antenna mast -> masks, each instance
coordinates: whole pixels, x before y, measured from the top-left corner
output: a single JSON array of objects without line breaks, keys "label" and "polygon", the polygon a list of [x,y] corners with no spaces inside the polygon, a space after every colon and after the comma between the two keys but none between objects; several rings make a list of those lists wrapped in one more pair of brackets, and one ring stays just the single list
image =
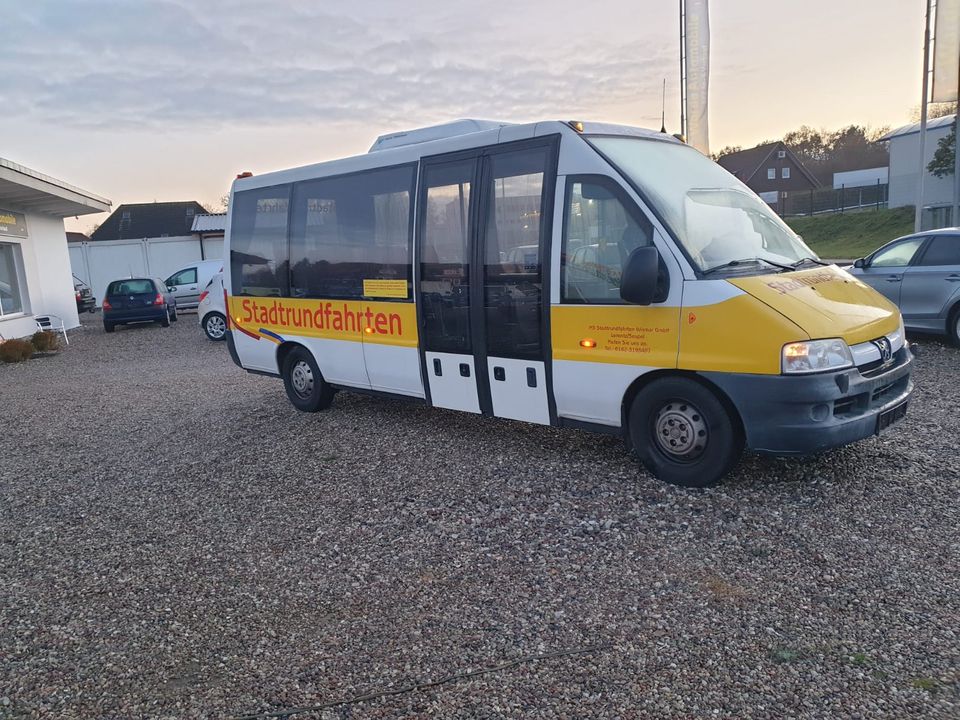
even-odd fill
[{"label": "antenna mast", "polygon": [[662,116],[661,133],[666,133],[665,120],[665,90],[666,78],[663,79],[662,104]]},{"label": "antenna mast", "polygon": [[686,139],[686,31],[685,0],[679,0],[680,38],[680,134],[682,138]]}]

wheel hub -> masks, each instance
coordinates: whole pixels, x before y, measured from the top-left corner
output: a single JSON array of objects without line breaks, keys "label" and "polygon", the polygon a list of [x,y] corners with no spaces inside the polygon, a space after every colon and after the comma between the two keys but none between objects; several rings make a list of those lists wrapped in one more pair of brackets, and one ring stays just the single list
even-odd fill
[{"label": "wheel hub", "polygon": [[301,397],[308,398],[312,394],[314,385],[314,380],[311,368],[307,362],[300,360],[294,367],[291,374],[291,383],[295,392]]},{"label": "wheel hub", "polygon": [[219,338],[223,336],[225,332],[225,323],[220,317],[214,316],[207,321],[207,328],[210,335],[214,337]]},{"label": "wheel hub", "polygon": [[700,456],[706,448],[708,437],[707,425],[700,411],[689,403],[681,401],[671,401],[664,405],[658,413],[654,423],[654,435],[658,447],[671,458],[682,460],[693,460]]}]

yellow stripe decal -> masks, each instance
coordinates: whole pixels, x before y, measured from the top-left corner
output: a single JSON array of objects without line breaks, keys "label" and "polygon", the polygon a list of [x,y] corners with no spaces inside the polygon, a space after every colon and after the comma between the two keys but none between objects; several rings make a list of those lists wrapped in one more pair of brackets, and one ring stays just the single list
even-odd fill
[{"label": "yellow stripe decal", "polygon": [[290,335],[381,344],[416,348],[418,343],[415,306],[411,303],[340,300],[324,300],[265,297],[229,297],[230,316],[234,323],[245,328],[262,328],[286,337]]}]

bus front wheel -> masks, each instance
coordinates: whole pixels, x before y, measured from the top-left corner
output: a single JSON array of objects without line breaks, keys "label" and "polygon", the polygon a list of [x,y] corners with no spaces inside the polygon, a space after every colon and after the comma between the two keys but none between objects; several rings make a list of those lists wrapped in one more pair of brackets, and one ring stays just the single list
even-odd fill
[{"label": "bus front wheel", "polygon": [[312,355],[308,350],[302,347],[296,347],[288,353],[284,359],[282,373],[285,389],[289,399],[298,410],[305,412],[316,412],[327,408],[331,405],[335,392],[324,380]]},{"label": "bus front wheel", "polygon": [[688,487],[706,487],[719,481],[736,463],[743,449],[743,439],[738,422],[714,393],[702,384],[684,377],[669,377],[654,380],[637,395],[631,406],[628,419],[629,435],[634,449],[643,464],[654,476],[668,483]]}]

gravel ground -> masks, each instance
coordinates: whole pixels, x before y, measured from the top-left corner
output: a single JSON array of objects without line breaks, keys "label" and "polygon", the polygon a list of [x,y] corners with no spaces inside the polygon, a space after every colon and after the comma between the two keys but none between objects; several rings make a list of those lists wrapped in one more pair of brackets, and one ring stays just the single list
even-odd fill
[{"label": "gravel ground", "polygon": [[[724,486],[701,492],[669,487],[643,474],[616,438],[489,419],[342,393],[329,413],[300,415],[288,404],[279,381],[243,373],[231,364],[224,345],[207,342],[190,313],[171,328],[122,328],[108,337],[93,315],[58,356],[0,368],[0,660],[0,718],[234,717],[333,702],[445,679],[449,682],[294,716],[298,718],[473,717],[625,718],[760,717],[861,718],[960,717],[960,465],[960,352],[926,338],[916,372],[917,391],[910,416],[888,434],[810,461],[747,457]],[[583,648],[582,654],[532,657]],[[455,676],[508,664],[484,675]]]}]

